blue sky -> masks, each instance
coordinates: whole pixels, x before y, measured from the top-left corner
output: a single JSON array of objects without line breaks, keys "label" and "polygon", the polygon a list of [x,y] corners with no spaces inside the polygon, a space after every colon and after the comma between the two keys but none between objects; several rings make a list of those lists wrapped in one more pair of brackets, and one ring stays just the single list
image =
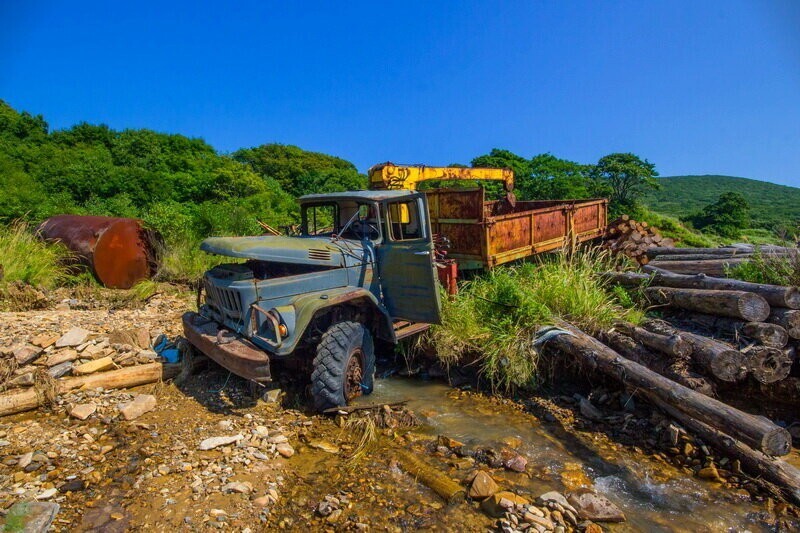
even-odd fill
[{"label": "blue sky", "polygon": [[654,162],[662,175],[716,173],[743,176],[800,186],[800,1],[651,2],[330,2],[52,2],[0,0],[0,96],[16,108],[43,114],[55,129],[84,120],[117,128],[142,127],[204,138],[222,152],[275,141],[338,155],[352,161],[362,170],[379,161],[435,164],[464,163],[496,146],[528,157],[544,152],[585,163],[611,152],[631,151]]}]

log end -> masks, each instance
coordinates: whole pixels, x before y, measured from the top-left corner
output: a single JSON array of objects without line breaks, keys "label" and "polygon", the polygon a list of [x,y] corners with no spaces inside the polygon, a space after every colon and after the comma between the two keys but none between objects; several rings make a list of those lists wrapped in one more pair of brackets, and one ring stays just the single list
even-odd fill
[{"label": "log end", "polygon": [[714,376],[720,380],[733,383],[741,381],[746,377],[748,372],[745,360],[745,356],[739,351],[733,349],[720,351],[714,359],[710,363],[711,370]]},{"label": "log end", "polygon": [[765,433],[761,443],[761,450],[768,455],[777,456],[783,456],[788,454],[791,450],[791,444],[792,440],[791,435],[785,428],[776,427]]},{"label": "log end", "polygon": [[766,320],[770,313],[770,307],[766,299],[759,295],[752,293],[744,292],[738,300],[738,308],[741,318],[747,321],[758,322],[762,322]]}]

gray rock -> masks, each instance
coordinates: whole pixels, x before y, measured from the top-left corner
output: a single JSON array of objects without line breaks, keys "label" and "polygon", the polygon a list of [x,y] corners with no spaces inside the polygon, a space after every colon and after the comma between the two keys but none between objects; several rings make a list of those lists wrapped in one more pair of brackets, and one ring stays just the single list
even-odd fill
[{"label": "gray rock", "polygon": [[198,448],[200,450],[210,450],[218,447],[232,444],[242,440],[244,436],[240,434],[232,436],[220,436],[208,438],[201,442]]},{"label": "gray rock", "polygon": [[73,366],[73,362],[68,361],[49,368],[48,372],[52,377],[56,379],[65,375],[71,372]]},{"label": "gray rock", "polygon": [[89,331],[79,327],[76,327],[71,329],[54,343],[57,348],[78,346],[85,343],[86,341],[92,333]]},{"label": "gray rock", "polygon": [[22,531],[25,533],[43,533],[47,531],[51,525],[60,509],[59,504],[48,502],[19,502],[10,508],[6,517],[6,523],[12,517],[19,517],[24,525]]},{"label": "gray rock", "polygon": [[245,482],[231,482],[222,486],[221,489],[223,493],[232,493],[249,494],[253,490],[252,484]]},{"label": "gray rock", "polygon": [[587,418],[594,421],[602,421],[604,417],[601,411],[600,411],[587,399],[581,397],[579,405],[579,409],[582,415]]},{"label": "gray rock", "polygon": [[22,366],[31,362],[38,358],[38,357],[42,352],[41,348],[29,344],[20,346],[14,349],[13,354],[17,361],[18,365]]}]

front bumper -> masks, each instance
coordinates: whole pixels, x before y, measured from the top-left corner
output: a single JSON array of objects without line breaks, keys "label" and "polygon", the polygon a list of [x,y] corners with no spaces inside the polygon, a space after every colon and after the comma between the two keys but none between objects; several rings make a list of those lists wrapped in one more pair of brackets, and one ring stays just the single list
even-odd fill
[{"label": "front bumper", "polygon": [[231,372],[247,379],[259,382],[271,382],[270,364],[268,354],[243,337],[221,326],[216,322],[193,312],[186,312],[182,318],[185,337],[194,347]]}]

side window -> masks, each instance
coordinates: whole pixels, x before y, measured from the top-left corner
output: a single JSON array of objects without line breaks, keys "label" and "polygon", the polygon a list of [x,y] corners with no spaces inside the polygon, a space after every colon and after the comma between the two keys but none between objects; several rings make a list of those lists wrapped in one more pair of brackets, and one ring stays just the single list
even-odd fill
[{"label": "side window", "polygon": [[419,214],[419,200],[411,200],[413,201],[393,202],[388,204],[389,231],[392,241],[400,241],[420,239],[424,237],[424,230],[422,226]]},{"label": "side window", "polygon": [[336,204],[320,204],[308,206],[305,210],[306,235],[322,235],[331,234],[337,231],[336,226],[338,218],[338,208]]}]

